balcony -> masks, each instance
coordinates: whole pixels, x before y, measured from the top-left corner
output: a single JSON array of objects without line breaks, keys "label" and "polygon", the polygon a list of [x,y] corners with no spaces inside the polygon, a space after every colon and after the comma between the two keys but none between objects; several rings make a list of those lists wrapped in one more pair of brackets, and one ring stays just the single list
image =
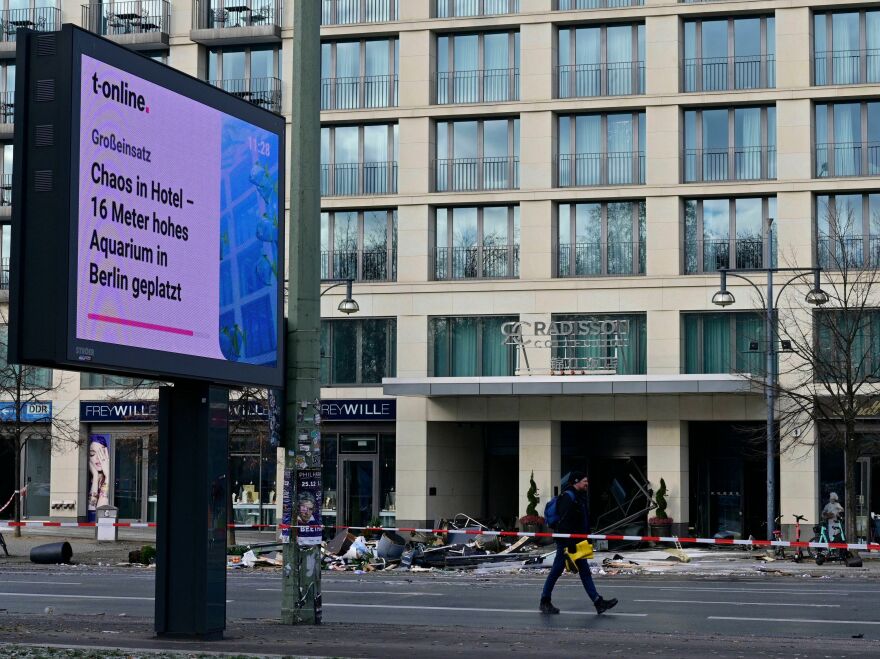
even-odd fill
[{"label": "balcony", "polygon": [[776,178],[776,147],[735,147],[712,149],[686,149],[684,153],[684,163],[683,179],[684,183],[700,182],[759,180],[771,180]]},{"label": "balcony", "polygon": [[715,58],[697,58],[684,60],[682,88],[683,92],[704,92],[775,88],[775,55],[758,55],[754,56],[735,56]]},{"label": "balcony", "polygon": [[556,0],[555,10],[559,11],[574,10],[606,9],[611,8],[620,8],[640,6],[644,6],[644,0]]},{"label": "balcony", "polygon": [[257,78],[212,80],[208,82],[214,86],[220,88],[234,96],[241,98],[280,115],[282,111],[281,102],[281,80],[277,78]]},{"label": "balcony", "polygon": [[321,196],[347,196],[396,194],[398,166],[397,161],[385,162],[343,163],[331,165],[321,164]]},{"label": "balcony", "polygon": [[602,64],[584,64],[555,66],[556,97],[560,99],[645,94],[645,74],[644,61],[633,61],[631,62],[617,62]]},{"label": "balcony", "polygon": [[631,242],[559,244],[557,250],[557,278],[641,275],[645,275],[645,266],[646,246],[644,241]]},{"label": "balcony", "polygon": [[760,238],[737,238],[723,239],[685,241],[685,274],[711,273],[723,269],[758,269],[776,266],[775,241],[771,238],[768,242]]},{"label": "balcony", "polygon": [[120,44],[136,50],[146,49],[167,48],[169,44],[170,20],[170,3],[166,0],[134,0],[127,2],[115,2],[111,5],[107,4],[82,5],[82,26],[99,35],[104,36]]},{"label": "balcony", "polygon": [[394,107],[398,106],[398,75],[379,75],[373,76],[334,78],[322,78],[321,83],[321,110],[343,110]]},{"label": "balcony", "polygon": [[433,275],[435,280],[500,279],[518,278],[519,274],[519,245],[476,245],[463,247],[437,247],[434,251]]},{"label": "balcony", "polygon": [[329,280],[352,279],[359,282],[387,282],[396,280],[396,250],[390,249],[380,250],[334,251],[324,251],[321,255],[321,280]]},{"label": "balcony", "polygon": [[817,242],[817,259],[819,267],[830,270],[866,269],[872,270],[880,267],[880,236],[874,235],[845,235],[833,237],[820,236]]},{"label": "balcony", "polygon": [[447,72],[438,72],[434,77],[435,103],[440,105],[449,104],[468,104],[513,101],[519,100],[519,68],[509,69],[478,70]]},{"label": "balcony", "polygon": [[876,83],[880,82],[880,50],[876,49],[868,50],[820,51],[814,54],[814,82],[816,86]]},{"label": "balcony", "polygon": [[439,18],[473,17],[512,14],[520,13],[520,0],[433,0],[432,7],[432,17]]},{"label": "balcony", "polygon": [[611,152],[613,153],[559,154],[557,161],[557,187],[589,187],[615,185],[639,185],[645,183],[645,152]]},{"label": "balcony", "polygon": [[880,142],[865,142],[861,143],[825,143],[816,145],[815,176],[818,178],[872,176],[880,175]]},{"label": "balcony", "polygon": [[12,174],[2,174],[0,177],[0,208],[10,208],[12,204]]},{"label": "balcony", "polygon": [[343,25],[365,23],[379,23],[397,21],[399,17],[399,0],[322,0],[322,25]]},{"label": "balcony", "polygon": [[34,8],[0,10],[0,54],[12,55],[15,51],[15,39],[16,33],[19,28],[26,28],[43,32],[59,31],[61,27],[61,9],[53,7],[38,7]]},{"label": "balcony", "polygon": [[14,113],[14,91],[0,92],[0,137],[7,138],[11,138],[13,133]]},{"label": "balcony", "polygon": [[462,191],[479,191],[517,189],[519,185],[519,157],[484,157],[477,158],[437,159],[434,164],[435,168],[435,192]]},{"label": "balcony", "polygon": [[207,0],[193,0],[192,10],[193,21],[190,39],[195,42],[210,46],[238,45],[262,43],[280,43],[281,37],[282,0],[226,0],[222,2]]}]

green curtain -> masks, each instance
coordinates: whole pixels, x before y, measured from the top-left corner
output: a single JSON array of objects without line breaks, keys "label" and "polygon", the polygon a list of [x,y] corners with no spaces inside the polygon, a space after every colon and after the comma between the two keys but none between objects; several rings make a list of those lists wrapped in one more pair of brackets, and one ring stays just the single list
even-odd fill
[{"label": "green curtain", "polygon": [[454,377],[472,377],[477,375],[477,341],[478,319],[474,317],[461,317],[451,319],[452,348],[451,371],[450,375]]},{"label": "green curtain", "polygon": [[[766,374],[765,350],[765,324],[763,319],[759,314],[743,313],[737,313],[735,321],[736,329],[736,372],[762,376]],[[753,341],[757,341],[760,349],[756,352],[751,352],[749,344]]]},{"label": "green curtain", "polygon": [[730,316],[726,314],[705,314],[702,319],[703,323],[703,347],[702,354],[703,358],[702,373],[730,373],[731,364],[730,353]]},{"label": "green curtain", "polygon": [[482,335],[481,339],[482,349],[482,376],[506,376],[514,374],[513,357],[511,347],[505,344],[501,328],[504,323],[517,321],[515,317],[491,317],[482,319]]},{"label": "green curtain", "polygon": [[431,320],[432,327],[433,349],[433,377],[448,377],[450,373],[449,362],[449,325],[450,319],[444,318],[435,318]]},{"label": "green curtain", "polygon": [[683,348],[685,369],[685,374],[700,374],[702,371],[701,367],[699,334],[700,332],[700,319],[698,314],[684,314],[684,344]]},{"label": "green curtain", "polygon": [[[554,349],[554,357],[574,359],[574,368],[583,367],[588,358],[599,358],[612,357],[616,354],[618,358],[616,373],[620,375],[637,375],[646,373],[646,320],[644,315],[632,314],[634,315],[600,315],[592,316],[570,315],[560,315],[552,317],[554,322],[563,322],[628,320],[630,327],[626,346],[620,347],[590,346],[565,347],[561,346]],[[572,337],[572,341],[583,342],[597,338],[579,334]]]}]

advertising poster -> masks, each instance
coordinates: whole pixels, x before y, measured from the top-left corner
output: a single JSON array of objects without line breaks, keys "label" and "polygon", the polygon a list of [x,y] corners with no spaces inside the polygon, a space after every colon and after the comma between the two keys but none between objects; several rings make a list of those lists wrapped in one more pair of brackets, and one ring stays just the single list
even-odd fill
[{"label": "advertising poster", "polygon": [[100,506],[109,505],[110,446],[110,434],[89,434],[88,464],[89,494],[87,509],[87,521],[92,522],[96,521],[96,509]]},{"label": "advertising poster", "polygon": [[296,511],[297,541],[299,545],[320,545],[322,541],[323,522],[321,512],[322,490],[321,471],[310,469],[297,472],[297,506]]},{"label": "advertising poster", "polygon": [[282,501],[282,510],[280,535],[280,539],[286,543],[290,541],[292,514],[292,498],[291,479],[292,469],[285,469],[283,478]]}]

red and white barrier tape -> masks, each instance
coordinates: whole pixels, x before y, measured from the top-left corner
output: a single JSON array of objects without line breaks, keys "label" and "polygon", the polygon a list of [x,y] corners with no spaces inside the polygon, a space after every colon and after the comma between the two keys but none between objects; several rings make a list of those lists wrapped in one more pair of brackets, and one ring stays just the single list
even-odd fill
[{"label": "red and white barrier tape", "polygon": [[[710,545],[799,548],[822,548],[843,549],[880,552],[880,543],[827,543],[798,541],[743,539],[734,539],[652,536],[640,536],[605,534],[572,534],[541,532],[495,531],[468,529],[440,529],[405,527],[379,527],[335,526],[327,528],[344,529],[355,531],[436,534],[456,534],[507,537],[524,537],[566,539],[579,539],[637,542],[651,542]],[[10,522],[0,521],[0,530],[8,530],[14,527],[30,527],[93,528],[97,526],[97,522],[52,522],[40,521]],[[241,530],[277,529],[282,530],[296,529],[301,527],[281,524],[250,525],[244,524],[230,524],[227,528]],[[116,522],[111,525],[120,528],[157,528],[157,523]],[[320,529],[325,528],[320,526],[303,527],[301,528]]]},{"label": "red and white barrier tape", "polygon": [[0,512],[2,512],[12,503],[16,496],[20,494],[24,494],[26,490],[26,487],[19,490],[14,490],[11,496],[7,502],[0,508]]}]

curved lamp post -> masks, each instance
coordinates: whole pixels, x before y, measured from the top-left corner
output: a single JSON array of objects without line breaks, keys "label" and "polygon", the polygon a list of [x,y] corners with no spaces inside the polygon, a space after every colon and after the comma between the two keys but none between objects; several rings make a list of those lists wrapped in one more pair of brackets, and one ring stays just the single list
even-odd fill
[{"label": "curved lamp post", "polygon": [[353,297],[352,293],[353,279],[330,280],[324,281],[336,282],[324,289],[320,294],[321,297],[329,291],[337,287],[344,285],[346,286],[346,293],[344,298],[337,307],[338,311],[346,315],[350,315],[359,311],[359,305]]}]

